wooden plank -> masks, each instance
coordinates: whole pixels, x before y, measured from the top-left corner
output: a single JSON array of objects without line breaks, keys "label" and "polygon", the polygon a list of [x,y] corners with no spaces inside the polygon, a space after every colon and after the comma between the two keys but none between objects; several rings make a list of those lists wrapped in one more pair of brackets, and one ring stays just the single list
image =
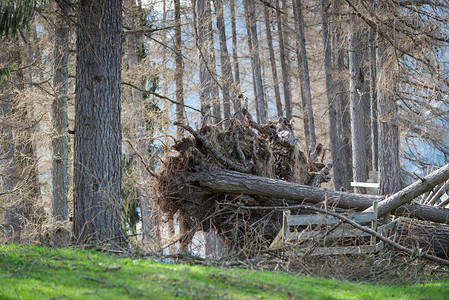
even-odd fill
[{"label": "wooden plank", "polygon": [[351,182],[350,185],[354,187],[359,187],[376,188],[380,188],[380,184],[379,183],[363,182]]},{"label": "wooden plank", "polygon": [[330,233],[326,235],[323,231],[320,232],[316,231],[312,231],[290,232],[286,239],[291,240],[300,240],[317,239],[321,239],[325,237],[328,238],[354,237],[366,236],[370,236],[370,234],[355,228],[337,228]]},{"label": "wooden plank", "polygon": [[283,232],[281,229],[271,244],[269,248],[269,249],[273,249],[279,247],[281,247],[283,244]]},{"label": "wooden plank", "polygon": [[[339,255],[345,254],[368,253],[372,253],[376,252],[377,248],[376,245],[365,245],[363,246],[357,246],[335,247],[322,247],[314,249],[309,255]],[[297,252],[297,255],[302,256],[304,256],[308,249],[304,249]]]},{"label": "wooden plank", "polygon": [[[340,221],[338,218],[332,216],[326,215],[290,215],[286,217],[289,226],[311,225],[326,224],[334,224]],[[358,223],[367,222],[371,222],[377,219],[377,212],[355,212],[353,213],[348,213],[347,217]]]}]

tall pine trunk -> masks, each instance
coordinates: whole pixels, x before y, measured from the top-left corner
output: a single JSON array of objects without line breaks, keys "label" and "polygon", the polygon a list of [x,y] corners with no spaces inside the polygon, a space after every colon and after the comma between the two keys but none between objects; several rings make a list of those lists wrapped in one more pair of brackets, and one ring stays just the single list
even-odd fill
[{"label": "tall pine trunk", "polygon": [[122,29],[122,0],[105,1],[101,0],[87,1],[83,0],[78,3],[76,79],[75,119],[74,168],[74,236],[77,244],[94,243],[105,245],[111,248],[117,248],[124,245],[125,239],[122,229],[121,202],[121,93],[120,85],[121,81]]},{"label": "tall pine trunk", "polygon": [[224,20],[223,5],[222,0],[215,0],[216,18],[217,26],[219,34],[220,56],[222,79],[223,107],[224,115],[225,119],[231,119],[231,96],[233,100],[238,98],[235,95],[235,91],[232,91],[233,87],[233,81],[231,63],[227,47],[226,40],[227,40]]},{"label": "tall pine trunk", "polygon": [[302,63],[304,81],[305,89],[304,94],[306,99],[308,116],[309,123],[310,137],[310,147],[309,151],[312,153],[312,157],[313,161],[317,161],[317,157],[315,149],[316,147],[316,138],[314,121],[311,92],[309,72],[308,62],[306,49],[304,28],[302,10],[302,4],[300,0],[293,0],[294,8],[296,10],[297,18],[296,22],[298,27],[298,39],[300,44]]},{"label": "tall pine trunk", "polygon": [[68,139],[67,135],[68,125],[67,105],[68,79],[69,34],[69,27],[68,20],[70,7],[67,2],[62,1],[57,3],[58,9],[58,13],[56,17],[56,24],[53,51],[53,84],[55,92],[55,97],[52,104],[52,125],[53,129],[52,144],[52,185],[51,214],[52,222],[54,227],[51,233],[52,244],[57,247],[63,247],[67,245],[69,241],[69,233],[63,224],[68,221]]},{"label": "tall pine trunk", "polygon": [[251,36],[252,52],[253,62],[252,66],[254,70],[255,79],[256,87],[256,98],[257,108],[261,124],[265,124],[267,120],[267,114],[265,106],[265,99],[264,94],[262,74],[260,57],[258,36],[257,29],[256,19],[255,0],[244,0],[246,13],[248,14],[249,26]]},{"label": "tall pine trunk", "polygon": [[[177,121],[183,123],[185,118],[184,117],[184,103],[183,80],[184,66],[182,54],[182,45],[181,22],[181,7],[180,0],[174,0],[175,37],[175,67],[176,97],[177,104],[176,105],[176,117]],[[200,99],[202,99],[202,109],[206,112],[210,112],[210,98],[204,99],[200,96]],[[204,77],[205,67],[205,62],[203,58],[200,58],[200,76]],[[183,131],[179,126],[177,129],[177,138],[181,139],[183,135]],[[202,31],[203,36],[201,42],[199,40],[198,43],[202,46],[204,39],[204,31]],[[206,75],[206,78],[202,78],[202,84],[208,84],[203,82],[208,80]],[[209,93],[209,90],[206,91]]]},{"label": "tall pine trunk", "polygon": [[[235,87],[237,91],[240,91],[240,74],[238,56],[237,34],[236,22],[235,9],[235,0],[230,0],[231,23],[232,35],[232,51],[234,71],[234,80],[236,87]],[[241,102],[240,105],[241,107]]]},{"label": "tall pine trunk", "polygon": [[275,94],[275,99],[277,114],[278,118],[283,116],[282,104],[280,95],[279,82],[276,63],[275,56],[273,48],[273,41],[271,29],[270,16],[268,8],[265,4],[264,6],[264,15],[265,27],[267,38],[267,44],[269,51],[270,62],[273,80],[273,86]]},{"label": "tall pine trunk", "polygon": [[333,181],[335,190],[340,190],[342,186],[342,162],[340,158],[339,142],[337,124],[337,113],[334,98],[334,85],[332,75],[332,64],[331,41],[331,37],[329,31],[329,16],[328,12],[329,6],[329,0],[321,0],[322,27],[323,35],[324,66],[325,71],[326,93],[328,106],[329,124],[329,133],[333,167]]},{"label": "tall pine trunk", "polygon": [[[209,40],[208,45],[208,63],[210,72],[214,75],[217,74],[217,68],[215,52],[214,37],[214,32],[213,27],[211,5],[211,1],[207,1],[207,5],[208,33],[207,35]],[[219,87],[217,82],[211,78],[210,86],[210,90],[212,106],[213,111],[212,112],[214,118],[211,120],[215,123],[219,123],[222,118],[220,98],[219,91]]]},{"label": "tall pine trunk", "polygon": [[[197,47],[199,51],[198,62],[199,60],[199,72],[200,84],[199,88],[200,96],[201,111],[206,117],[205,122],[208,122],[207,116],[209,116],[211,107],[210,98],[210,75],[207,68],[207,56],[206,40],[207,18],[206,5],[205,0],[194,0],[195,5],[194,9],[194,13],[196,38]],[[180,0],[176,0],[175,4]]]},{"label": "tall pine trunk", "polygon": [[[349,24],[349,85],[350,95],[351,117],[352,157],[354,182],[366,182],[368,178],[367,142],[366,141],[370,133],[366,131],[365,122],[369,120],[365,114],[365,103],[369,101],[369,94],[365,86],[369,83],[364,63],[367,58],[365,49],[368,45],[364,40],[367,34],[367,30],[360,29],[363,26],[357,16],[351,16]],[[366,188],[355,187],[355,192],[360,193],[366,193]]]},{"label": "tall pine trunk", "polygon": [[379,167],[380,189],[380,194],[385,195],[390,195],[400,190],[400,174],[399,151],[399,135],[398,112],[395,96],[395,85],[396,67],[393,62],[393,50],[389,43],[383,39],[378,41],[377,56],[378,91],[377,89],[379,129]]}]

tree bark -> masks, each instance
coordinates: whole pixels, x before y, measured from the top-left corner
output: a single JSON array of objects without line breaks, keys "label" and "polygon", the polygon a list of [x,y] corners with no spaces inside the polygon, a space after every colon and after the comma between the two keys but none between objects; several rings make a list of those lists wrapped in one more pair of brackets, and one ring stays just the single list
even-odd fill
[{"label": "tree bark", "polygon": [[[236,21],[235,12],[235,0],[230,0],[231,23],[232,33],[232,50],[233,56],[234,76],[234,80],[236,87],[235,87],[237,91],[240,91],[240,74],[238,58],[238,54],[237,35]],[[240,102],[240,108],[242,104]]]},{"label": "tree bark", "polygon": [[[304,71],[302,64],[301,48],[299,39],[297,37],[296,41],[296,51],[295,49],[297,59],[298,73],[300,88],[301,107],[302,111],[302,117],[304,132],[305,145],[305,149],[310,149],[310,135],[309,122],[307,108],[307,103],[305,94]],[[298,18],[296,9],[293,9],[294,18],[295,20]],[[299,27],[298,22],[295,22],[295,26],[296,32],[299,32]]]},{"label": "tree bark", "polygon": [[267,38],[267,43],[269,51],[270,61],[273,80],[273,86],[275,94],[275,98],[277,114],[278,117],[282,117],[283,115],[281,99],[280,95],[279,82],[278,78],[276,62],[273,47],[273,42],[269,14],[268,7],[264,4],[264,13],[265,27]]},{"label": "tree bark", "polygon": [[324,64],[325,73],[326,91],[328,107],[329,123],[329,133],[333,167],[333,181],[335,190],[340,190],[342,186],[342,162],[339,155],[340,154],[337,124],[337,113],[335,105],[333,79],[331,75],[332,71],[332,60],[330,36],[328,27],[329,25],[329,17],[328,12],[329,0],[321,0],[322,28],[323,32]]},{"label": "tree bark", "polygon": [[[202,113],[206,116],[210,115],[211,104],[210,101],[210,75],[207,69],[206,44],[205,40],[207,36],[205,36],[207,25],[207,16],[205,2],[207,0],[193,0],[194,6],[194,18],[196,38],[196,44],[199,53],[198,56],[199,74],[200,84],[199,88],[201,109]],[[207,116],[204,121],[207,123],[209,118]],[[178,7],[179,0],[176,0],[175,3]],[[180,10],[180,3],[179,5],[179,12]]]},{"label": "tree bark", "polygon": [[[264,196],[278,199],[279,205],[283,205],[285,199],[302,202],[319,203],[325,202],[328,207],[335,206],[342,208],[351,209],[364,210],[370,208],[375,200],[378,202],[382,200],[381,196],[357,194],[344,192],[334,191],[263,177],[227,170],[216,170],[212,171],[195,173],[187,181],[198,184],[209,192],[218,193],[241,194]],[[410,205],[405,205],[396,210],[395,214],[399,215],[412,216],[419,219],[440,223],[449,224],[449,210],[426,205],[414,204]],[[443,175],[439,175],[432,179],[426,180],[426,187],[421,187],[417,182],[405,192],[397,196],[403,204],[409,201],[411,196],[417,195],[416,191],[420,191],[431,189],[431,185],[436,183],[443,178],[449,177],[449,172],[444,168]]]},{"label": "tree bark", "polygon": [[379,150],[378,141],[378,111],[377,94],[376,87],[377,83],[376,76],[377,78],[376,69],[376,44],[375,46],[376,39],[374,29],[370,29],[369,61],[370,81],[370,98],[371,108],[370,106],[371,135],[372,167],[373,171],[378,171],[378,148]]},{"label": "tree bark", "polygon": [[[214,34],[212,18],[211,3],[209,0],[207,3],[208,33],[209,44],[208,45],[208,59],[209,69],[212,74],[217,74],[217,68],[215,52],[214,39]],[[213,113],[212,111],[214,117],[213,120],[214,123],[219,123],[222,119],[221,106],[219,92],[219,86],[215,80],[211,80],[210,86],[211,98]]]},{"label": "tree bark", "polygon": [[[343,47],[343,39],[341,31],[336,25],[333,31],[333,43],[334,63],[335,67],[334,74],[336,74],[335,86],[336,108],[337,112],[338,134],[340,143],[339,146],[339,156],[341,161],[343,162],[341,175],[342,179],[342,188],[348,192],[351,188],[350,183],[353,177],[351,143],[351,127],[348,91],[349,87],[347,82],[348,70],[345,61],[345,50]],[[340,0],[335,0],[333,4],[333,24],[339,24],[343,22],[341,15],[342,14],[341,9],[342,5]]]},{"label": "tree bark", "polygon": [[[183,77],[184,67],[182,53],[181,15],[181,9],[180,0],[174,0],[175,37],[175,64],[176,100],[178,104],[176,104],[176,118],[178,122],[184,122],[184,110]],[[205,64],[206,64],[200,52],[200,98],[202,107],[201,109],[206,113],[210,113],[210,96],[209,81]],[[202,37],[198,37],[198,44],[201,52],[203,50],[204,40],[204,23],[200,25],[199,33]],[[179,127],[177,130],[177,138],[180,139],[183,137],[183,131]],[[202,8],[203,9],[201,17],[204,17],[204,4]],[[203,0],[199,0],[198,2],[204,1]]]},{"label": "tree bark", "polygon": [[[357,16],[351,16],[349,24],[349,81],[351,116],[352,159],[353,167],[353,180],[357,182],[367,182],[368,176],[367,141],[368,134],[365,130],[365,102],[369,100],[369,95],[365,92],[366,78],[365,69],[363,64],[366,57],[364,56],[366,44],[363,40],[368,31],[361,29],[362,25]],[[353,189],[358,193],[366,193],[366,188],[356,187]]]},{"label": "tree bark", "polygon": [[227,47],[227,42],[225,26],[224,20],[223,5],[222,0],[215,0],[216,18],[217,26],[219,33],[220,57],[222,76],[222,84],[223,102],[223,106],[224,118],[229,120],[231,117],[231,95],[233,100],[238,98],[235,95],[235,91],[232,90],[234,85],[233,81],[231,63]]},{"label": "tree bark", "polygon": [[52,187],[51,210],[51,216],[54,227],[51,233],[52,244],[57,247],[63,247],[69,244],[69,233],[63,224],[68,221],[68,139],[67,135],[68,125],[67,107],[68,75],[69,35],[69,26],[67,22],[69,15],[70,6],[64,0],[57,3],[58,9],[56,19],[56,25],[53,52],[53,84],[56,96],[53,101],[52,106],[52,125],[53,129],[52,144]]},{"label": "tree bark", "polygon": [[380,193],[386,195],[396,193],[400,188],[400,176],[399,147],[399,130],[398,109],[395,97],[395,71],[396,67],[393,63],[393,48],[384,40],[378,40],[377,58],[378,68],[377,73],[379,78],[377,95],[378,99],[379,135],[379,165]]},{"label": "tree bark", "polygon": [[122,28],[122,0],[116,0],[106,1],[100,0],[80,1],[78,6],[76,81],[75,116],[74,173],[74,235],[76,244],[93,243],[105,245],[112,248],[123,246],[126,241],[122,230],[121,207],[121,95],[120,84],[121,80]]},{"label": "tree bark", "polygon": [[313,161],[317,161],[317,155],[315,150],[316,146],[316,138],[314,120],[312,102],[311,90],[310,83],[308,62],[306,48],[304,29],[303,19],[302,12],[302,5],[301,0],[292,0],[295,2],[293,4],[297,13],[297,21],[299,31],[298,32],[298,38],[300,42],[302,62],[305,90],[304,94],[306,98],[307,107],[309,124],[310,136],[310,152],[312,153],[312,157]]},{"label": "tree bark", "polygon": [[290,71],[286,60],[285,41],[284,39],[285,31],[282,20],[282,16],[279,3],[282,0],[276,0],[276,16],[278,31],[278,35],[279,51],[281,67],[282,75],[283,87],[284,97],[285,111],[285,115],[287,119],[291,120],[292,116],[291,102]]},{"label": "tree bark", "polygon": [[251,54],[253,63],[252,65],[254,72],[256,87],[256,96],[257,109],[260,121],[261,124],[265,124],[267,120],[267,114],[265,106],[265,102],[263,84],[261,66],[259,48],[259,44],[257,31],[255,11],[255,0],[244,0],[246,14],[248,15],[249,25],[249,29],[251,36],[252,52]]}]

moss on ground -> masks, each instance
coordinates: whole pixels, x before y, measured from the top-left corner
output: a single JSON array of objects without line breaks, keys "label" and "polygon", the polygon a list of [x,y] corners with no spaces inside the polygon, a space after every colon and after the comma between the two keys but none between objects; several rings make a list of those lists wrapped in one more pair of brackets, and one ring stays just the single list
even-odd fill
[{"label": "moss on ground", "polygon": [[449,299],[449,278],[439,278],[429,282],[410,282],[406,284],[393,285],[386,283],[352,282],[294,275],[279,272],[209,267],[195,265],[163,263],[145,259],[121,258],[93,251],[66,249],[57,250],[34,246],[24,246],[9,245],[0,247],[0,299],[159,299],[199,299],[203,298],[244,299]]}]

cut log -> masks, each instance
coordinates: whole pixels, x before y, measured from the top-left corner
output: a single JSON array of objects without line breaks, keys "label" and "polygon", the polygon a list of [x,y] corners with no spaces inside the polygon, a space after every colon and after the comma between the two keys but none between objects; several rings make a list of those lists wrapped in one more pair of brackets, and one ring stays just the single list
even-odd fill
[{"label": "cut log", "polygon": [[[191,183],[197,184],[211,192],[215,193],[242,194],[264,196],[272,198],[287,199],[301,202],[318,203],[325,202],[327,206],[334,206],[349,209],[365,210],[372,206],[373,201],[381,202],[382,196],[356,194],[352,193],[334,191],[278,180],[227,170],[210,170],[212,171],[194,173],[187,180]],[[441,223],[449,224],[449,210],[415,203],[411,205],[404,205],[395,211],[395,215],[407,216],[411,216],[418,219]],[[405,196],[410,197],[410,193],[404,193]],[[426,184],[426,188],[432,188]]]},{"label": "cut log", "polygon": [[[392,212],[403,205],[411,201],[415,198],[427,192],[432,190],[435,186],[448,180],[449,178],[449,164],[446,165],[421,179],[408,186],[400,191],[390,196],[379,202],[378,207],[378,212],[379,216],[382,216]],[[449,218],[446,218],[446,221],[438,223],[448,223]],[[371,207],[365,211],[373,211],[373,207]]]}]

